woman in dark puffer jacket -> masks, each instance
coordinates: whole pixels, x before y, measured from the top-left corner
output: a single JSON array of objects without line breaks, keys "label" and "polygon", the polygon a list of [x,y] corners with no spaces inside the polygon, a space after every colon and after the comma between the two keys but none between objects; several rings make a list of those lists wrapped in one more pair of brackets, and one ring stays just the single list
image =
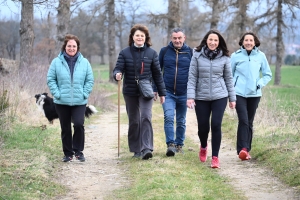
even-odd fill
[{"label": "woman in dark puffer jacket", "polygon": [[160,103],[163,104],[165,100],[166,91],[162,76],[161,70],[159,64],[157,52],[150,48],[151,44],[148,28],[143,25],[137,24],[132,27],[129,36],[129,46],[122,50],[119,54],[117,62],[113,72],[115,80],[119,81],[123,78],[124,79],[123,86],[123,94],[126,106],[126,109],[129,121],[128,138],[129,150],[134,153],[134,157],[138,158],[147,159],[152,158],[153,144],[153,132],[151,118],[152,120],[152,110],[153,100],[146,100],[140,95],[136,79],[136,73],[139,77],[139,79],[148,79],[153,80],[158,90],[158,93],[160,97]]}]

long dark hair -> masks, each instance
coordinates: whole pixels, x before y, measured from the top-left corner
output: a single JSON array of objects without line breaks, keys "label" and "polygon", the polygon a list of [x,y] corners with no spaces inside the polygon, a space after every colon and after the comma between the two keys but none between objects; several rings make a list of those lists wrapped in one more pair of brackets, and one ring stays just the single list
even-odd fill
[{"label": "long dark hair", "polygon": [[246,35],[252,35],[254,38],[255,46],[258,47],[259,47],[261,43],[260,42],[260,41],[256,35],[257,34],[252,33],[254,32],[249,31],[247,32],[245,32],[242,36],[239,42],[239,45],[242,46],[243,45],[243,41],[244,41]]},{"label": "long dark hair", "polygon": [[75,40],[75,41],[77,44],[77,52],[79,52],[80,48],[80,42],[77,36],[71,34],[67,34],[64,39],[64,42],[62,46],[61,51],[64,52],[67,44],[69,40]]},{"label": "long dark hair", "polygon": [[145,42],[147,46],[152,46],[151,39],[150,37],[148,28],[144,25],[140,24],[137,24],[135,25],[131,28],[129,37],[128,44],[130,46],[134,43],[133,38],[134,35],[137,30],[142,31],[145,35],[146,39],[145,37]]},{"label": "long dark hair", "polygon": [[196,51],[199,52],[201,51],[202,47],[206,46],[207,44],[207,40],[210,34],[214,34],[218,35],[219,40],[219,44],[218,47],[221,51],[222,49],[223,55],[228,56],[229,56],[229,49],[228,51],[226,43],[223,37],[219,31],[217,30],[211,30],[209,31],[208,31],[202,40],[199,46],[196,47]]}]

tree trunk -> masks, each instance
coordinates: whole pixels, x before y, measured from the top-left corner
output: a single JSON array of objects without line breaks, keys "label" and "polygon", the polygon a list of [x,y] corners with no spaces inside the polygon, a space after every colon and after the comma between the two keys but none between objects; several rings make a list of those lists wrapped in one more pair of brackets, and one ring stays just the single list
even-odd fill
[{"label": "tree trunk", "polygon": [[248,23],[247,11],[248,5],[251,2],[248,0],[244,0],[242,1],[238,1],[239,9],[239,14],[237,15],[241,16],[239,18],[237,30],[238,30],[238,36],[242,36],[242,34],[246,31],[246,27]]},{"label": "tree trunk", "polygon": [[220,15],[219,17],[220,13],[220,9],[219,0],[213,0],[212,3],[212,11],[211,20],[210,29],[217,29],[217,28],[219,21]]},{"label": "tree trunk", "polygon": [[33,17],[33,0],[22,0],[21,19],[20,25],[20,29],[19,34],[20,32],[20,69],[24,69],[29,67],[32,63],[33,55],[33,47],[34,37],[33,22],[34,24]]},{"label": "tree trunk", "polygon": [[[105,50],[102,50],[100,54],[100,64],[103,65],[105,64],[104,55]],[[101,32],[101,37],[102,41],[105,41],[105,32]]]},{"label": "tree trunk", "polygon": [[281,69],[283,57],[284,50],[284,46],[282,34],[283,19],[282,10],[282,6],[283,0],[278,0],[277,17],[277,28],[276,47],[276,61],[275,76],[274,85],[280,85],[281,77]]},{"label": "tree trunk", "polygon": [[180,6],[181,0],[169,0],[168,3],[169,4],[168,9],[168,34],[170,34],[172,29],[176,27],[181,27],[181,17]]},{"label": "tree trunk", "polygon": [[115,1],[113,0],[108,0],[108,7],[107,5],[108,11],[108,39],[109,57],[109,80],[110,82],[114,82],[113,74],[113,70],[115,66],[116,55],[115,50]]},{"label": "tree trunk", "polygon": [[57,52],[60,52],[61,48],[63,44],[65,35],[69,32],[70,22],[70,0],[59,0],[59,5],[57,9],[57,27],[56,44],[56,48],[55,48]]}]

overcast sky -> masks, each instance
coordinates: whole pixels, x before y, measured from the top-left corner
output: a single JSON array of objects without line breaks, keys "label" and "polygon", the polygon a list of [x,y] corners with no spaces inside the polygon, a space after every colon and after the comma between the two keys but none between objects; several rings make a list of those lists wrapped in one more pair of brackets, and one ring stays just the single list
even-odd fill
[{"label": "overcast sky", "polygon": [[[14,18],[19,15],[20,17],[21,9],[20,3],[16,3],[11,0],[0,0],[0,19],[7,18],[5,19]],[[167,10],[167,5],[166,1],[162,0],[144,0],[144,1],[146,5],[146,9],[148,9],[152,11],[153,12],[166,12]],[[37,8],[35,8],[35,15],[36,17],[46,15],[45,11]],[[89,4],[87,3],[83,4],[86,6]]]}]

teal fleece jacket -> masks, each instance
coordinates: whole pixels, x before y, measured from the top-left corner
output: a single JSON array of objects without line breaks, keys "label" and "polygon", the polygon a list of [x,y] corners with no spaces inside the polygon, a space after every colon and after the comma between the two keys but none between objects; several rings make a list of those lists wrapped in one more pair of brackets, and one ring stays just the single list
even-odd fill
[{"label": "teal fleece jacket", "polygon": [[77,105],[83,105],[87,104],[88,98],[92,90],[94,83],[94,79],[92,69],[90,64],[88,60],[82,56],[80,52],[74,67],[73,78],[71,76],[70,69],[62,53],[57,56],[59,57],[54,58],[49,68],[47,76],[47,84],[51,93],[54,98],[54,103],[64,105],[74,106]]},{"label": "teal fleece jacket", "polygon": [[272,78],[272,73],[270,68],[266,57],[264,53],[261,52],[256,46],[251,52],[249,56],[247,52],[242,46],[241,48],[232,54],[230,59],[231,63],[233,77],[235,90],[237,95],[247,98],[248,97],[258,97],[262,96],[262,88],[267,85]]}]

